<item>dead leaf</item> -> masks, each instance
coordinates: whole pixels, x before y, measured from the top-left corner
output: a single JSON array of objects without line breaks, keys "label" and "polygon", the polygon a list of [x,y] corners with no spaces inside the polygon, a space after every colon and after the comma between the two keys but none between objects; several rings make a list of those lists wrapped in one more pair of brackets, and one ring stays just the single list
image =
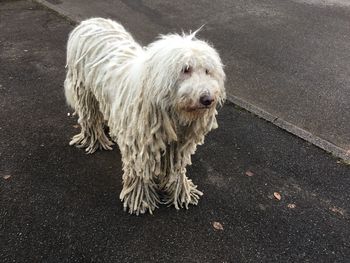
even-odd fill
[{"label": "dead leaf", "polygon": [[223,225],[219,222],[214,221],[213,224],[214,229],[218,230],[222,230],[220,231],[224,230]]},{"label": "dead leaf", "polygon": [[350,164],[350,160],[344,160],[344,164],[349,166]]},{"label": "dead leaf", "polygon": [[254,173],[248,170],[249,171],[246,171],[245,175],[250,177],[254,175]]},{"label": "dead leaf", "polygon": [[297,208],[296,207],[296,205],[291,203],[292,204],[288,204],[287,207],[291,209]]},{"label": "dead leaf", "polygon": [[332,212],[342,214],[340,215],[344,216],[344,210],[340,208],[334,207],[330,207],[330,209]]},{"label": "dead leaf", "polygon": [[277,200],[281,200],[281,196],[280,193],[276,192],[274,192],[274,196]]},{"label": "dead leaf", "polygon": [[10,178],[12,176],[10,175],[5,175],[2,177],[6,180]]}]

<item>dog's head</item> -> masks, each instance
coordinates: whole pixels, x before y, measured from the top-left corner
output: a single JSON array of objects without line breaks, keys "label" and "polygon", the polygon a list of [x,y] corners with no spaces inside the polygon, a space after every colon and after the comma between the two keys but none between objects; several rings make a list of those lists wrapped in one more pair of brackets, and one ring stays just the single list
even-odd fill
[{"label": "dog's head", "polygon": [[207,43],[195,38],[195,33],[181,36],[176,34],[163,36],[157,41],[151,44],[147,49],[149,65],[154,89],[150,93],[155,93],[153,99],[158,100],[157,104],[163,104],[164,108],[168,108],[178,115],[179,121],[185,124],[202,117],[214,114],[217,106],[222,104],[226,96],[224,85],[225,76],[221,60],[216,50]]}]

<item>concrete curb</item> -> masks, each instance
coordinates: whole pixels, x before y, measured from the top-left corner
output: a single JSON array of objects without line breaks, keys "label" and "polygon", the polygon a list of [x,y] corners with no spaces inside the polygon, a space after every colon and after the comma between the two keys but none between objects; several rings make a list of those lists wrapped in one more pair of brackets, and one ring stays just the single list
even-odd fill
[{"label": "concrete curb", "polygon": [[346,151],[346,150],[339,147],[330,142],[319,137],[305,130],[300,128],[293,124],[289,122],[277,117],[262,109],[249,103],[242,99],[233,95],[228,94],[228,100],[235,104],[256,115],[266,120],[287,131],[307,141],[339,158],[343,159],[346,163],[350,163],[350,151]]},{"label": "concrete curb", "polygon": [[[334,144],[298,127],[295,125],[289,122],[279,118],[260,108],[234,95],[227,94],[228,100],[242,108],[266,120],[287,131],[307,141],[328,152],[339,158],[343,159],[346,163],[350,163],[350,150],[346,150],[339,147]],[[70,21],[70,22],[74,23],[79,23],[82,19],[80,16],[73,15],[61,8],[45,0],[31,0],[40,4],[49,9],[52,10]]]},{"label": "concrete curb", "polygon": [[35,2],[55,12],[59,15],[65,18],[71,22],[71,23],[76,24],[82,21],[82,19],[78,16],[76,16],[68,12],[56,5],[44,0],[32,0],[32,2]]}]

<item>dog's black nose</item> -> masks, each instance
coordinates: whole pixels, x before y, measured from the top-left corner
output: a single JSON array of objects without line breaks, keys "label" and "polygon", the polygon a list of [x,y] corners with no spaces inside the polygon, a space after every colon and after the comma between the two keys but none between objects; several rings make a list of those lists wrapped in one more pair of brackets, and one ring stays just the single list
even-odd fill
[{"label": "dog's black nose", "polygon": [[205,106],[207,106],[211,105],[214,100],[210,95],[202,95],[200,98],[200,103]]}]

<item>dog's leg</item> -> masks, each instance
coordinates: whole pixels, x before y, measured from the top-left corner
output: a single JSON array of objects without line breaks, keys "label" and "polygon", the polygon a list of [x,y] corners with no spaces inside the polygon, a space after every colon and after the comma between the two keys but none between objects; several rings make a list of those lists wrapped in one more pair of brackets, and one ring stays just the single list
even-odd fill
[{"label": "dog's leg", "polygon": [[75,104],[75,110],[79,117],[78,122],[81,127],[81,132],[73,137],[69,144],[71,145],[75,145],[80,148],[86,148],[86,153],[92,153],[99,149],[112,150],[111,146],[113,145],[113,141],[112,143],[107,136],[104,131],[104,127],[105,123],[103,116],[99,109],[99,104],[92,92],[84,89],[84,88],[79,87],[76,89]]},{"label": "dog's leg", "polygon": [[173,173],[169,175],[169,179],[164,189],[166,193],[165,203],[170,205],[174,205],[176,209],[183,208],[184,205],[187,210],[189,204],[197,205],[200,197],[204,194],[197,189],[197,185],[193,184],[192,180],[188,179],[184,171],[177,173]]},{"label": "dog's leg", "polygon": [[123,188],[119,198],[123,201],[124,212],[128,209],[130,214],[134,213],[137,215],[145,213],[148,209],[149,213],[152,214],[153,210],[158,207],[157,205],[160,201],[157,192],[157,187],[155,183],[151,179],[147,179],[142,176],[126,172],[123,176]]},{"label": "dog's leg", "polygon": [[[197,205],[199,198],[204,194],[198,190],[196,185],[186,176],[186,165],[191,163],[191,158],[189,154],[185,155],[184,152],[178,152],[179,145],[172,144],[174,145],[168,146],[167,153],[163,160],[164,162],[163,166],[167,167],[160,176],[160,188],[165,192],[165,196],[164,200],[165,204],[174,205],[177,210],[185,206],[187,210],[189,204]],[[178,160],[175,164],[174,160]]]}]

